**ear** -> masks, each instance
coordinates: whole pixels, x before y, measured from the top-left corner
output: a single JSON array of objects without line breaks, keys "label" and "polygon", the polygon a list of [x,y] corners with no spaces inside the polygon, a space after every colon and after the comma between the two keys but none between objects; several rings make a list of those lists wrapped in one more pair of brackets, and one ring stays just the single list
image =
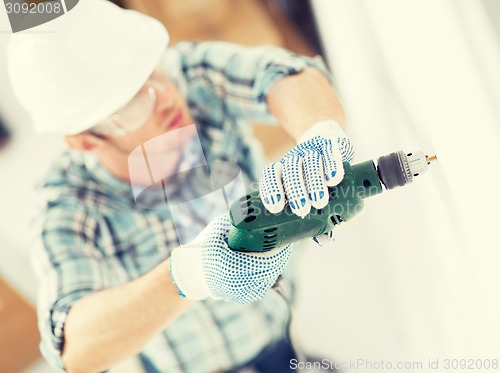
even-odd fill
[{"label": "ear", "polygon": [[105,142],[105,140],[99,137],[89,133],[81,133],[76,135],[69,135],[65,136],[66,143],[70,148],[75,149],[81,151],[94,151],[103,146]]}]

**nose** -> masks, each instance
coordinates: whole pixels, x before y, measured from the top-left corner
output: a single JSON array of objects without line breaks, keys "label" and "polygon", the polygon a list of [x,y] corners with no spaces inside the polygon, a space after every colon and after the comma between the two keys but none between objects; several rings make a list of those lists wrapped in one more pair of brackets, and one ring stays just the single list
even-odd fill
[{"label": "nose", "polygon": [[158,113],[162,113],[166,112],[170,110],[174,107],[175,101],[173,96],[167,89],[164,84],[155,83],[151,86],[153,86],[155,92],[157,103],[155,110]]}]

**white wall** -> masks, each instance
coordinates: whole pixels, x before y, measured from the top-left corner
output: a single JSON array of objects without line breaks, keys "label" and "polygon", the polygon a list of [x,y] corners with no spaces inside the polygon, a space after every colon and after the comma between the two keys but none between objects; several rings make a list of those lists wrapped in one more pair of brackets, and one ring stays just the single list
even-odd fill
[{"label": "white wall", "polygon": [[500,251],[496,234],[499,205],[496,189],[500,182],[497,163],[500,153],[500,57],[498,40],[480,2],[456,0],[425,0],[411,1],[389,0],[312,0],[327,54],[346,108],[350,134],[358,152],[355,161],[361,161],[401,149],[420,149],[429,153],[437,153],[439,161],[411,185],[367,200],[364,215],[338,229],[336,249],[329,251],[307,252],[303,273],[306,292],[301,306],[307,346],[342,361],[353,359],[426,361],[430,358],[494,358],[500,347],[500,324],[499,273]]},{"label": "white wall", "polygon": [[491,24],[496,34],[497,38],[497,39],[500,43],[500,2],[496,0],[483,0],[483,1],[487,15],[491,22]]},{"label": "white wall", "polygon": [[[32,210],[33,192],[33,185],[36,179],[47,166],[61,147],[61,141],[53,137],[37,138],[31,129],[28,116],[19,106],[14,98],[7,78],[5,46],[11,32],[6,13],[0,10],[0,112],[12,135],[12,140],[7,148],[0,150],[0,276],[5,278],[34,304],[36,295],[36,284],[31,269],[29,254],[30,237],[27,229]],[[55,372],[45,362],[39,361],[25,373],[48,373]]]},{"label": "white wall", "polygon": [[8,23],[6,12],[0,11],[0,112],[12,134],[12,140],[8,147],[0,152],[0,275],[5,277],[23,292],[30,300],[34,300],[35,293],[34,282],[28,257],[29,239],[27,228],[32,210],[33,198],[33,184],[61,148],[62,140],[55,137],[36,137],[31,128],[29,118],[19,105],[13,96],[7,76],[5,46],[11,32]]}]

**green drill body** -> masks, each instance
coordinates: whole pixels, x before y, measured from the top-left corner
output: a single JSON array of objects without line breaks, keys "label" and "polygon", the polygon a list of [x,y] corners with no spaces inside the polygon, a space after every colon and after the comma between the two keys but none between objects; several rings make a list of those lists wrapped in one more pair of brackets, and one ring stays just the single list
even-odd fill
[{"label": "green drill body", "polygon": [[232,225],[229,232],[228,243],[231,249],[246,252],[264,252],[306,238],[317,236],[330,231],[339,223],[348,221],[362,209],[364,205],[363,199],[381,193],[382,188],[375,164],[371,160],[351,166],[349,163],[344,163],[344,177],[341,183],[336,186],[328,188],[330,196],[328,204],[322,209],[317,209],[313,207],[308,215],[302,218],[292,213],[290,206],[287,204],[281,212],[273,214],[266,210],[256,190],[238,200],[231,206],[229,214]]}]

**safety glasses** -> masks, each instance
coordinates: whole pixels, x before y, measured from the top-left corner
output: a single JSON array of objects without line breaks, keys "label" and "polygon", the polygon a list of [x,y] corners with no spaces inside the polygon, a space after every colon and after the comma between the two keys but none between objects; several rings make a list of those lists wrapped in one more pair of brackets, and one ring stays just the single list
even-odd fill
[{"label": "safety glasses", "polygon": [[128,133],[135,131],[142,127],[150,118],[154,110],[157,99],[155,89],[165,90],[165,85],[150,77],[146,83],[131,101],[119,110],[95,126],[90,129],[92,133],[105,136],[115,136],[119,137],[124,136]]}]

